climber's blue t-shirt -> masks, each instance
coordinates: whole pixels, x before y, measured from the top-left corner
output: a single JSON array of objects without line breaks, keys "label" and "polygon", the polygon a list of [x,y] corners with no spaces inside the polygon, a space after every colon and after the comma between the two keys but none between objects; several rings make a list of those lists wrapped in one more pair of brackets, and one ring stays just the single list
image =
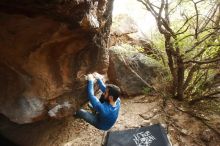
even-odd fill
[{"label": "climber's blue t-shirt", "polygon": [[[111,128],[114,124],[116,121],[118,117],[120,106],[120,99],[118,98],[115,106],[113,106],[110,104],[106,102],[102,103],[99,100],[94,94],[93,81],[89,80],[88,83],[88,88],[87,86],[88,92],[88,97],[94,109],[98,112],[97,116],[97,120],[96,127],[102,130],[107,130]],[[102,92],[105,92],[106,88],[106,87],[102,81],[103,80],[98,79],[99,88],[100,88]]]}]

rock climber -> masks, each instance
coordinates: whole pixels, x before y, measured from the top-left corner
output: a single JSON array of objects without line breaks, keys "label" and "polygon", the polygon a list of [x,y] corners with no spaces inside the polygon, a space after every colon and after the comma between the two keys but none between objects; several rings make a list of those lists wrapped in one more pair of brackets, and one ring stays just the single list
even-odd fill
[{"label": "rock climber", "polygon": [[[92,113],[87,111],[83,109],[81,109],[76,112],[76,116],[83,119],[95,127],[101,130],[109,130],[115,123],[118,117],[119,112],[120,108],[120,99],[119,97],[121,93],[120,88],[115,85],[111,84],[109,84],[105,85],[102,80],[102,75],[98,74],[96,72],[92,74],[88,74],[87,77],[88,82],[87,87],[88,97],[92,107],[96,112],[97,113]],[[94,83],[96,79],[97,81],[97,82],[101,91],[102,91],[102,95],[100,101],[94,94]]]}]

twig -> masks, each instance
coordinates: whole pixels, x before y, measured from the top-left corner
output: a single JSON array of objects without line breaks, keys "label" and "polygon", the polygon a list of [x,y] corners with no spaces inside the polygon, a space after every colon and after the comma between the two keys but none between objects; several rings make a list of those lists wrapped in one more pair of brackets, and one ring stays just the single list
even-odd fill
[{"label": "twig", "polygon": [[191,81],[195,72],[198,68],[199,66],[196,64],[197,65],[193,65],[193,66],[190,70],[184,83],[183,88],[185,90]]},{"label": "twig", "polygon": [[158,112],[154,112],[151,116],[147,117],[142,114],[139,114],[139,116],[145,120],[148,120],[154,117]]},{"label": "twig", "polygon": [[209,34],[204,37],[202,37],[204,38],[194,44],[191,48],[185,51],[185,53],[187,53],[191,52],[194,48],[198,46],[203,42],[213,35],[215,33],[213,32]]},{"label": "twig", "polygon": [[123,56],[120,54],[121,57],[123,61],[127,68],[141,80],[144,84],[150,88],[151,88],[156,91],[156,89],[145,81],[142,77],[129,66],[126,62]]},{"label": "twig", "polygon": [[215,59],[202,61],[191,60],[184,62],[185,64],[190,63],[195,63],[200,65],[205,64],[212,63],[220,61],[220,57]]},{"label": "twig", "polygon": [[197,6],[198,3],[202,1],[194,2],[194,0],[191,1],[193,2],[196,13],[196,22],[195,35],[195,39],[199,38],[198,37],[199,23],[199,14]]},{"label": "twig", "polygon": [[220,91],[216,91],[218,92],[211,93],[208,95],[206,95],[196,99],[190,101],[190,104],[195,104],[195,103],[200,101],[203,100],[208,100],[216,98],[220,98],[220,96],[213,96],[216,95],[220,94]]}]

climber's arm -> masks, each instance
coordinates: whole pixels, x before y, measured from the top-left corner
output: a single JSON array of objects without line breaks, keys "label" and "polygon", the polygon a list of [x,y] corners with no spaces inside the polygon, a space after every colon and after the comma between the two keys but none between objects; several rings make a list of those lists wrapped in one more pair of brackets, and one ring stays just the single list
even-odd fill
[{"label": "climber's arm", "polygon": [[103,106],[96,96],[94,94],[94,85],[93,81],[90,80],[89,79],[87,88],[88,92],[88,96],[89,100],[91,103],[93,107],[96,111],[101,112],[103,108]]},{"label": "climber's arm", "polygon": [[99,78],[97,80],[99,87],[103,93],[105,92],[106,88],[106,87],[103,81]]}]

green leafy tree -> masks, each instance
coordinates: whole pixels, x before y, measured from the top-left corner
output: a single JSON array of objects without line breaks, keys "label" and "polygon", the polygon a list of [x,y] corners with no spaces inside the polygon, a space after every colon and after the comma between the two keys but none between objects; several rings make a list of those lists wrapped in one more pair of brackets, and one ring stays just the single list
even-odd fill
[{"label": "green leafy tree", "polygon": [[220,1],[216,0],[162,0],[158,1],[152,0],[137,0],[145,6],[146,10],[150,12],[155,18],[159,32],[163,35],[163,44],[167,60],[167,65],[169,68],[172,79],[172,95],[176,98],[182,100],[187,98],[193,103],[200,100],[208,98],[216,98],[220,93],[217,88],[214,88],[214,81],[210,85],[209,81],[212,76],[214,78],[219,75],[220,53]]}]

